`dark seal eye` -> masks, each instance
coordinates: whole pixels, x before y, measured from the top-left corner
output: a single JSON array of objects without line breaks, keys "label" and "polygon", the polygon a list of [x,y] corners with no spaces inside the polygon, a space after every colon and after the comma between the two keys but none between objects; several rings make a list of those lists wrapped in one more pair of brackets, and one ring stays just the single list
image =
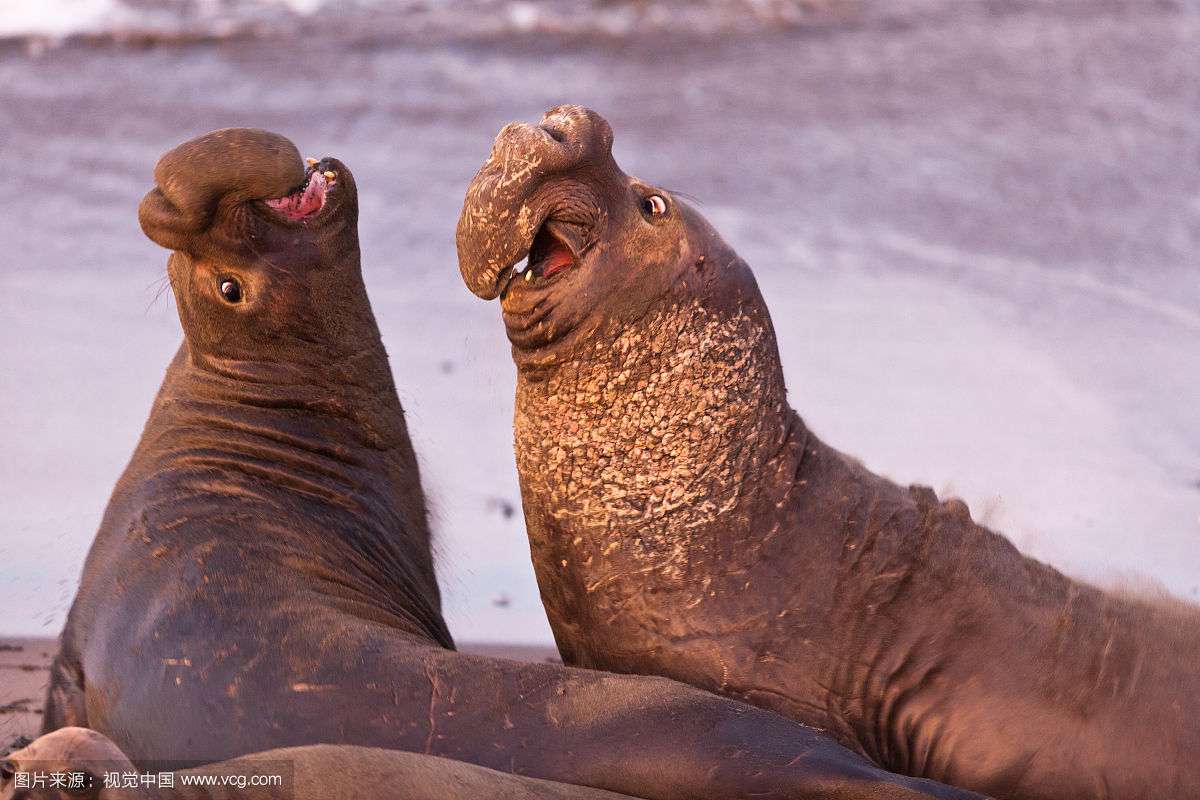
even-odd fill
[{"label": "dark seal eye", "polygon": [[665,214],[668,208],[666,200],[660,195],[655,194],[644,198],[641,203],[643,212],[647,217],[659,217]]},{"label": "dark seal eye", "polygon": [[220,293],[225,300],[230,303],[238,303],[242,298],[242,292],[240,284],[236,279],[230,278],[222,278],[219,283],[219,289]]},{"label": "dark seal eye", "polygon": [[13,779],[16,773],[17,767],[13,761],[8,760],[0,761],[0,781],[9,781]]}]

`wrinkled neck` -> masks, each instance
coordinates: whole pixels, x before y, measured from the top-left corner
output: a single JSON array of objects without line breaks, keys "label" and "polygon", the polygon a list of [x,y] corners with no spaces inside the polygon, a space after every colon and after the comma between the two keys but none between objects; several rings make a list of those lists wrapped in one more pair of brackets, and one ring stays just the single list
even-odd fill
[{"label": "wrinkled neck", "polygon": [[177,417],[188,408],[220,410],[233,417],[252,419],[261,425],[286,427],[297,433],[312,429],[326,436],[335,431],[345,445],[383,451],[407,445],[402,411],[389,368],[386,353],[376,331],[374,337],[365,337],[360,348],[351,352],[335,352],[312,344],[305,362],[290,358],[255,360],[225,358],[196,351],[185,341],[171,364],[159,396],[156,410],[173,409]]},{"label": "wrinkled neck", "polygon": [[[361,279],[356,241],[336,233],[322,236],[316,244],[321,269],[298,276],[278,269],[271,274],[277,288],[274,306],[248,318],[244,325],[224,327],[181,300],[178,308],[186,337],[168,369],[131,467],[188,476],[216,471],[234,487],[266,482],[345,507],[365,506],[362,514],[371,515],[371,505],[421,507],[415,462],[384,346]],[[191,298],[190,256],[178,252],[171,257],[179,296]]]},{"label": "wrinkled neck", "polygon": [[[115,490],[109,515],[128,509],[154,508],[155,514],[184,521],[170,532],[172,536],[207,535],[214,519],[232,516],[254,521],[230,534],[257,543],[268,542],[281,566],[306,573],[313,587],[339,599],[353,613],[373,614],[372,608],[383,607],[396,619],[411,620],[414,629],[449,646],[451,640],[442,620],[419,469],[390,377],[336,387],[325,381],[308,385],[299,382],[248,380],[231,369],[217,370],[195,364],[185,342],[171,364],[134,457]],[[323,563],[343,564],[332,580]]]},{"label": "wrinkled neck", "polygon": [[362,345],[352,349],[326,347],[314,342],[295,342],[293,348],[282,348],[259,359],[226,356],[201,352],[186,343],[189,368],[199,377],[205,378],[214,391],[232,397],[242,394],[253,396],[269,393],[282,396],[293,395],[391,391],[393,387],[385,351],[377,332],[358,338]]},{"label": "wrinkled neck", "polygon": [[722,530],[722,519],[742,507],[745,493],[762,485],[757,476],[768,468],[785,441],[790,417],[770,318],[761,303],[713,309],[697,299],[665,301],[634,324],[595,338],[590,350],[546,373],[519,373],[515,418],[516,450],[527,513],[547,515],[566,533],[601,541],[604,556],[624,547],[624,556],[653,563],[676,576],[689,560],[695,563],[704,539]]},{"label": "wrinkled neck", "polygon": [[329,503],[353,513],[372,514],[375,507],[419,507],[419,482],[400,403],[389,379],[377,388],[370,383],[334,386],[325,381],[263,380],[263,372],[245,377],[246,363],[222,364],[220,370],[195,360],[186,341],[173,359],[153,407],[130,469],[174,489],[182,482],[190,485],[207,474],[219,474],[221,484],[212,490],[244,495],[241,488],[268,482],[302,500]]}]

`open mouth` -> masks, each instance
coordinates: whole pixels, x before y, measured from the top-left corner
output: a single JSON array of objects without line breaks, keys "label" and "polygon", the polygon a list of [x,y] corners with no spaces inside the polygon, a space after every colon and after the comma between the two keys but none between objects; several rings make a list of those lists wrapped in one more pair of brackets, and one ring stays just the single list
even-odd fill
[{"label": "open mouth", "polygon": [[527,284],[543,281],[576,266],[582,253],[582,232],[579,225],[556,220],[547,220],[535,235],[526,260],[513,268],[510,282],[520,276]]},{"label": "open mouth", "polygon": [[561,231],[563,223],[547,221],[539,230],[531,246],[528,263],[530,268],[540,277],[549,277],[575,265],[576,258],[572,248],[556,231]]},{"label": "open mouth", "polygon": [[277,213],[288,219],[295,221],[303,220],[316,214],[324,208],[329,193],[336,184],[337,177],[335,172],[320,169],[320,164],[310,158],[306,174],[306,179],[302,185],[290,193],[281,197],[262,200],[265,204]]}]

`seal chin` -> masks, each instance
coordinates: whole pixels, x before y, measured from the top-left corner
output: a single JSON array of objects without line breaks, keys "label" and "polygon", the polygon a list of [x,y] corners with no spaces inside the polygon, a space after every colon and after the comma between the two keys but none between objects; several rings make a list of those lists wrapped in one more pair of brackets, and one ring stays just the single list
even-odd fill
[{"label": "seal chin", "polygon": [[314,216],[324,209],[328,197],[337,184],[337,173],[323,168],[324,164],[310,160],[304,182],[291,192],[281,197],[264,199],[261,202],[277,214],[290,221],[302,221]]}]

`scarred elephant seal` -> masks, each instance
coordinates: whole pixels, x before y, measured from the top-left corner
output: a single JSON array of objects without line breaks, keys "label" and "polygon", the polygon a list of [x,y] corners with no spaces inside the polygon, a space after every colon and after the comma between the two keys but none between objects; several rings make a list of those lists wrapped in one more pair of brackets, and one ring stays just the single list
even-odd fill
[{"label": "scarred elephant seal", "polygon": [[118,483],[89,556],[52,671],[44,730],[85,726],[108,736],[135,765],[157,760],[220,761],[259,751],[321,743],[380,747],[455,759],[498,770],[652,798],[904,798],[958,795],[926,792],[926,782],[904,778],[882,784],[878,767],[799,723],[674,682],[464,655],[455,652],[442,617],[418,472],[385,353],[360,275],[355,184],[346,166],[330,158],[306,168],[290,141],[263,131],[225,129],[186,143],[163,156],[141,210],[142,227],[153,240],[173,250],[168,267],[184,333],[131,462]]},{"label": "scarred elephant seal", "polygon": [[771,319],[749,268],[694,209],[663,189],[625,175],[611,157],[611,127],[593,111],[569,105],[548,111],[539,125],[506,126],[468,190],[457,232],[461,273],[471,291],[500,301],[518,372],[514,438],[525,514],[538,581],[565,662],[620,672],[664,675],[761,706],[828,731],[881,766],[1009,798],[1200,798],[1200,616],[1195,609],[1173,610],[1105,594],[1022,555],[1003,537],[975,524],[961,501],[939,502],[929,489],[899,487],[822,443],[788,405]]},{"label": "scarred elephant seal", "polygon": [[168,782],[156,768],[142,784],[142,770],[138,770],[108,738],[90,729],[69,727],[44,735],[25,748],[0,760],[0,800],[68,800],[85,796],[97,800],[326,800],[358,800],[362,798],[401,798],[411,800],[621,800],[627,796],[499,772],[459,761],[400,751],[345,745],[312,745],[267,751],[187,770],[171,770]]}]

